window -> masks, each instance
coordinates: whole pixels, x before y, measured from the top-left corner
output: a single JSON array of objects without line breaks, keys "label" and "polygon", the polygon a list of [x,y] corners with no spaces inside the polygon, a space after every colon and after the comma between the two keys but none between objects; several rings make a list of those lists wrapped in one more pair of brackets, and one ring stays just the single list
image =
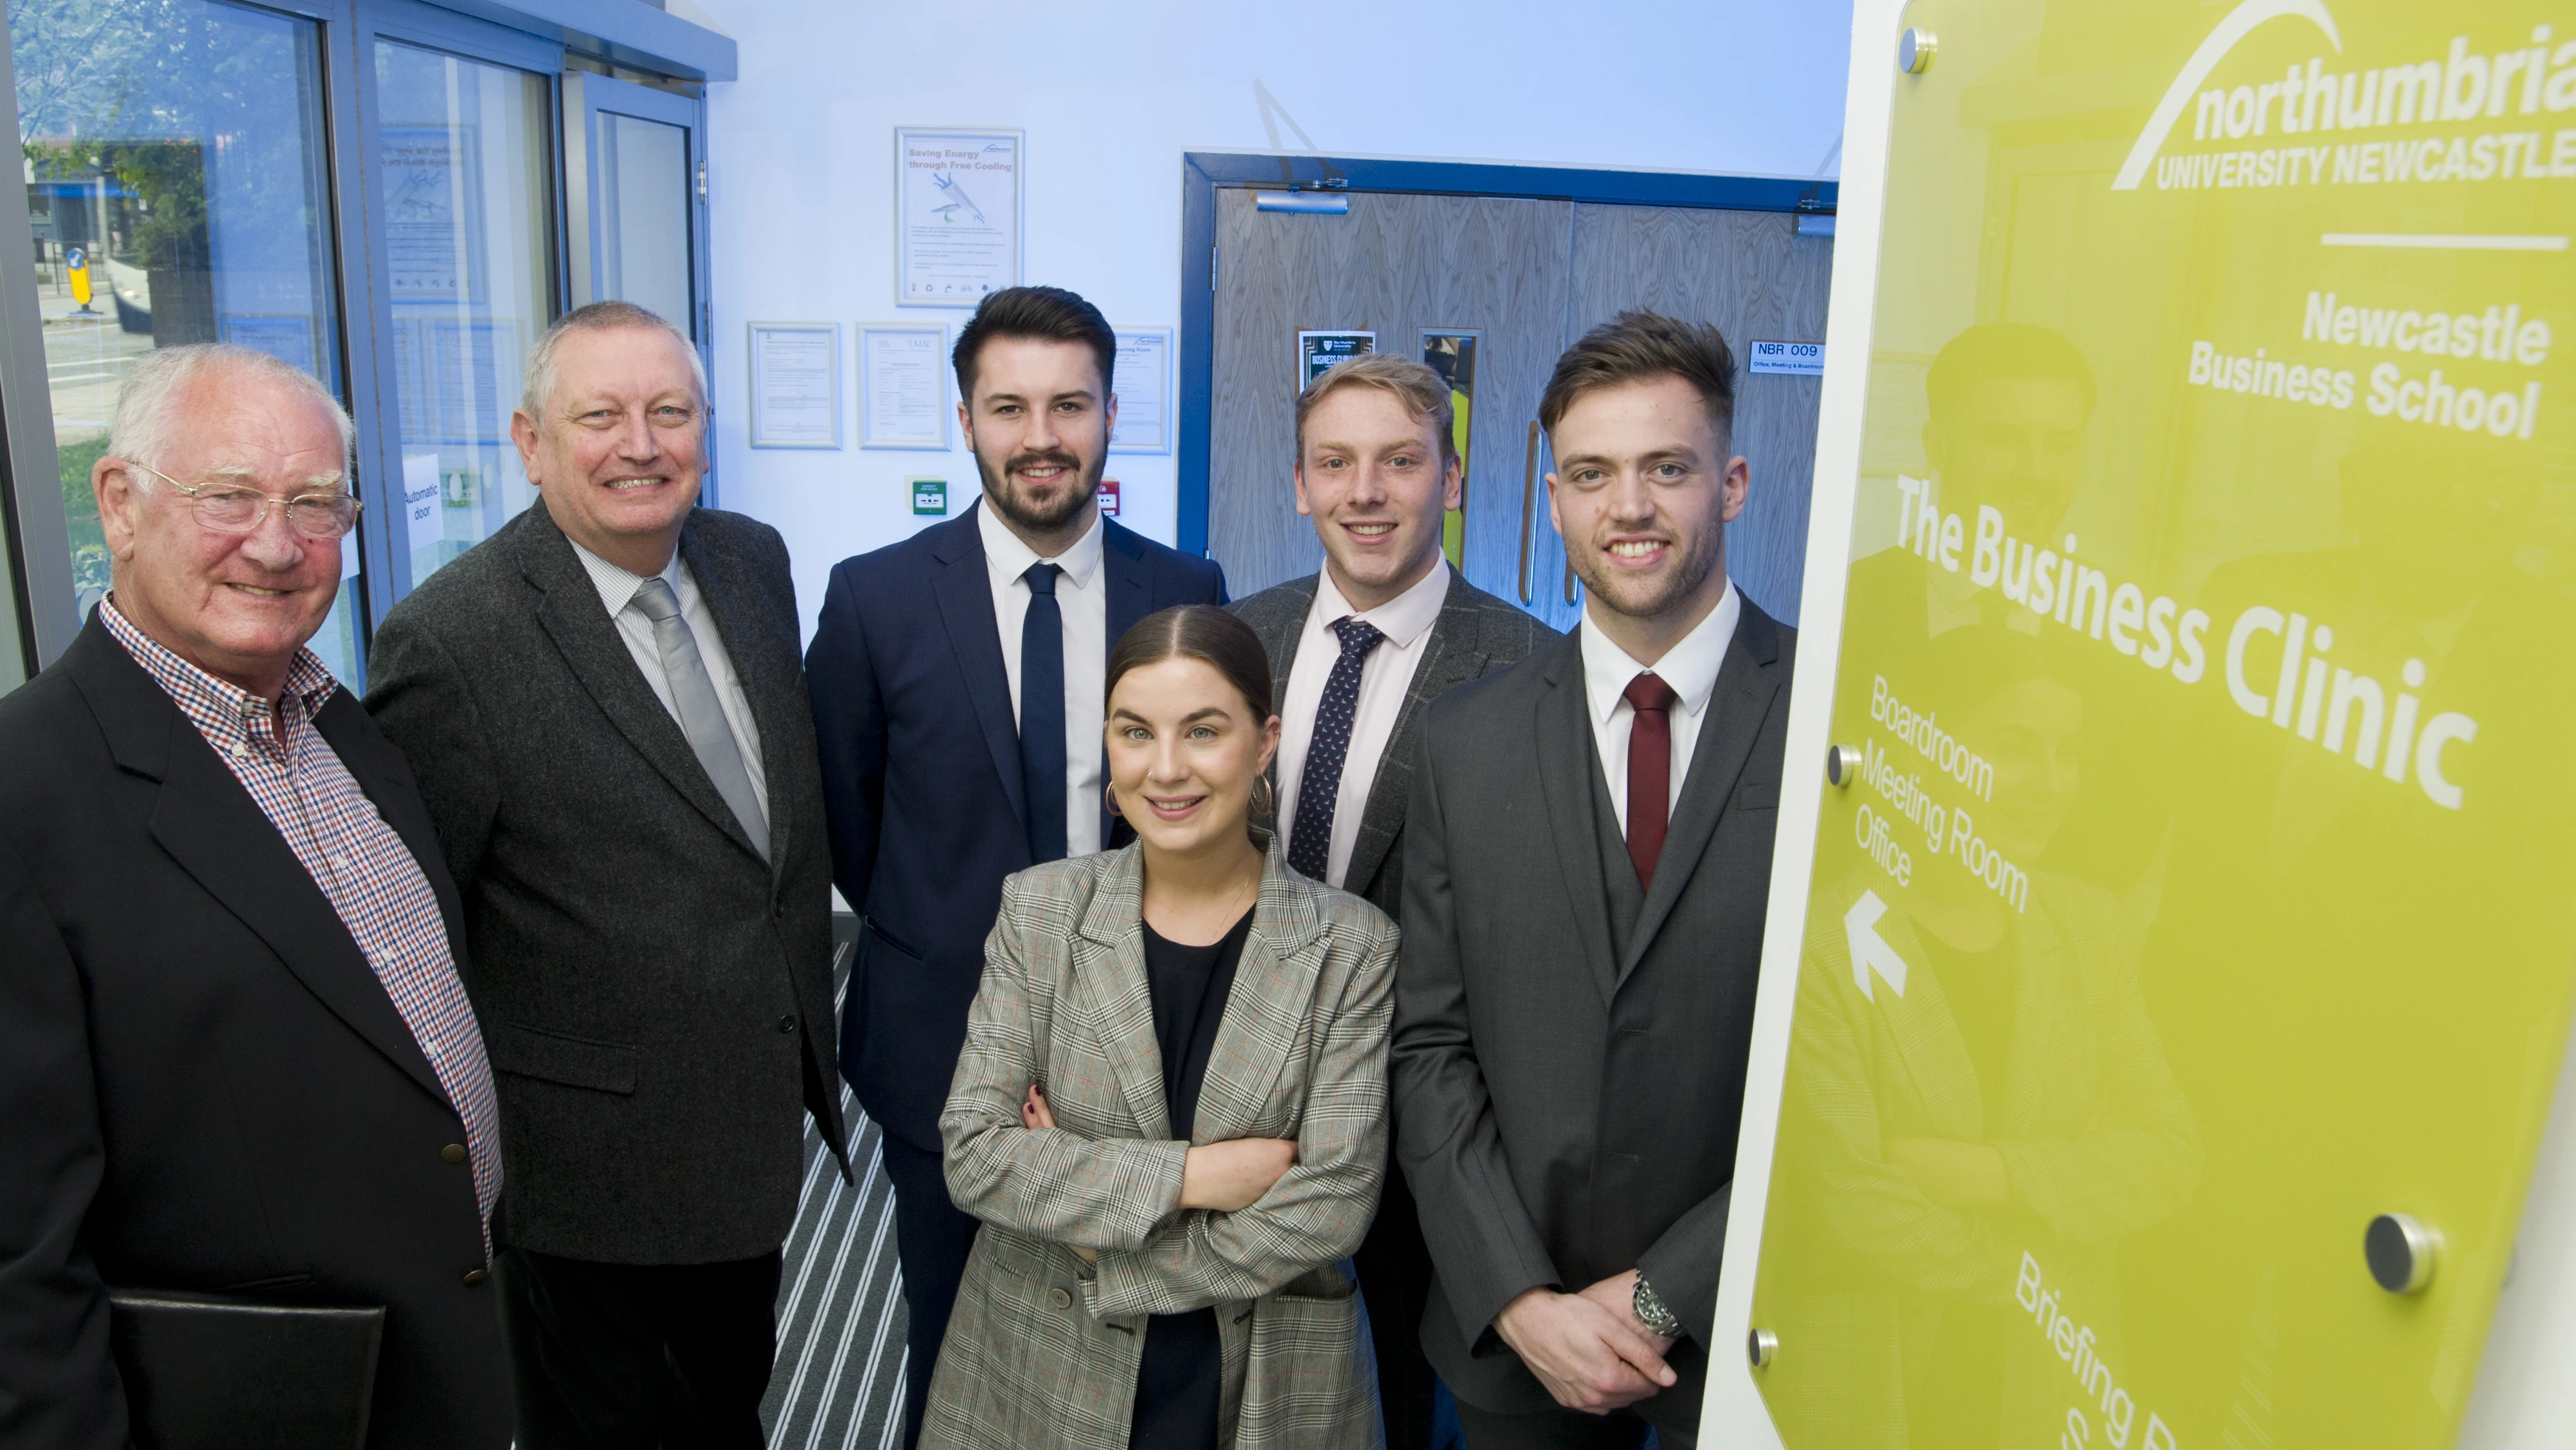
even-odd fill
[{"label": "window", "polygon": [[[112,406],[134,361],[155,347],[206,341],[230,341],[276,354],[341,392],[330,211],[326,202],[318,27],[309,21],[209,0],[12,0],[11,35],[62,502],[76,601],[83,616],[110,588],[110,561],[90,483],[93,465],[106,453]],[[356,679],[356,540],[347,542],[341,596],[312,646],[337,673]]]},{"label": "window", "polygon": [[547,77],[382,40],[375,48],[385,244],[401,459],[393,549],[407,553],[414,585],[494,531],[535,498],[510,435],[510,418],[519,401],[523,355],[552,316],[550,96]]}]

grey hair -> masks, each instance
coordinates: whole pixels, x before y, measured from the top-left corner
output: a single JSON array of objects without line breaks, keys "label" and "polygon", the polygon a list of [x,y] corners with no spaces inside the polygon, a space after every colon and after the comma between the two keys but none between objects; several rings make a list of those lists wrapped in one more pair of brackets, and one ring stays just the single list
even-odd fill
[{"label": "grey hair", "polygon": [[[196,343],[155,348],[139,357],[121,387],[111,421],[107,451],[114,456],[159,468],[168,456],[183,421],[180,400],[192,383],[213,376],[237,377],[271,384],[323,406],[330,414],[341,440],[343,480],[349,476],[356,431],[350,414],[320,381],[301,369],[266,352],[230,343]],[[147,473],[133,477],[133,486],[146,492],[155,484]]]},{"label": "grey hair", "polygon": [[543,433],[555,383],[556,353],[564,337],[573,333],[628,328],[658,329],[680,342],[702,405],[709,402],[709,386],[704,364],[694,343],[678,326],[650,310],[630,302],[613,300],[590,303],[568,312],[549,325],[529,351],[523,371],[523,390],[519,406]]}]

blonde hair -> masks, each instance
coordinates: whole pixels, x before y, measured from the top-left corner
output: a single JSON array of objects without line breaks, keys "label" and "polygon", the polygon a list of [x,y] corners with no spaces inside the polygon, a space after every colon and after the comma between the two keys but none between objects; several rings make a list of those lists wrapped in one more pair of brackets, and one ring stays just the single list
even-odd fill
[{"label": "blonde hair", "polygon": [[1301,464],[1308,416],[1324,397],[1338,390],[1355,386],[1373,387],[1391,395],[1419,421],[1433,425],[1443,468],[1456,458],[1452,393],[1448,384],[1432,367],[1394,353],[1363,353],[1340,362],[1310,382],[1298,398],[1295,416],[1295,434],[1298,459]]}]

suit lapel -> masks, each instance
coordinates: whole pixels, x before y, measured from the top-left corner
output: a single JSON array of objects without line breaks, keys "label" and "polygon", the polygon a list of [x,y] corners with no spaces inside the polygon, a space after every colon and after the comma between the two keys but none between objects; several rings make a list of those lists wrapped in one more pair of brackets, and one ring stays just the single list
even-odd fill
[{"label": "suit lapel", "polygon": [[977,527],[977,504],[952,524],[939,526],[943,533],[931,551],[939,565],[932,587],[952,654],[964,678],[967,693],[1012,811],[1025,830],[1027,815],[1016,720],[1012,708],[985,557]]},{"label": "suit lapel", "polygon": [[684,799],[748,851],[752,844],[729,806],[719,795],[676,722],[646,682],[571,544],[540,506],[521,514],[518,559],[522,572],[545,596],[537,611],[540,623],[595,703],[629,742]]},{"label": "suit lapel", "polygon": [[1318,967],[1309,950],[1323,929],[1309,889],[1288,877],[1282,850],[1275,845],[1266,855],[1253,921],[1237,965],[1198,1100],[1195,1142],[1218,1142],[1246,1135],[1258,1125],[1293,1046],[1312,1016]]},{"label": "suit lapel", "polygon": [[171,699],[94,618],[64,656],[121,768],[160,783],[148,827],[176,863],[263,941],[285,966],[325,1007],[441,1103],[447,1100],[424,1054],[343,922],[276,828]]},{"label": "suit lapel", "polygon": [[1283,586],[1297,602],[1293,611],[1278,618],[1266,629],[1257,628],[1272,670],[1273,713],[1284,714],[1290,678],[1302,642],[1305,623],[1311,613],[1320,578],[1318,574]]},{"label": "suit lapel", "polygon": [[773,635],[752,612],[751,601],[757,597],[757,582],[738,558],[713,548],[696,528],[684,529],[679,549],[717,626],[726,655],[742,688],[762,743],[763,779],[755,783],[765,798],[770,838],[767,859],[774,873],[789,859],[791,804],[773,786],[783,764],[782,752],[792,725],[781,713],[782,703],[793,701],[798,709],[807,709],[795,675],[780,671]]},{"label": "suit lapel", "polygon": [[1756,742],[1781,682],[1769,668],[1778,659],[1778,641],[1771,620],[1746,599],[1705,714],[1677,808],[1619,974],[1621,982],[1638,964],[1693,877]]},{"label": "suit lapel", "polygon": [[1579,631],[1556,643],[1542,668],[1548,690],[1537,703],[1533,725],[1541,786],[1548,813],[1548,839],[1558,859],[1577,938],[1583,943],[1585,962],[1606,1002],[1613,995],[1618,978],[1593,805],[1596,782],[1602,779],[1583,686]]},{"label": "suit lapel", "polygon": [[1411,753],[1415,729],[1424,706],[1450,689],[1481,676],[1487,665],[1477,611],[1465,602],[1471,597],[1464,580],[1454,575],[1425,647],[1426,652],[1411,680],[1363,808],[1362,824],[1344,880],[1358,887],[1372,882],[1402,827],[1411,789]]},{"label": "suit lapel", "polygon": [[1080,927],[1081,939],[1074,973],[1077,1023],[1089,1031],[1126,1104],[1140,1136],[1153,1140],[1170,1137],[1170,1122],[1142,942],[1141,892],[1142,874],[1137,847],[1130,846],[1105,855]]}]

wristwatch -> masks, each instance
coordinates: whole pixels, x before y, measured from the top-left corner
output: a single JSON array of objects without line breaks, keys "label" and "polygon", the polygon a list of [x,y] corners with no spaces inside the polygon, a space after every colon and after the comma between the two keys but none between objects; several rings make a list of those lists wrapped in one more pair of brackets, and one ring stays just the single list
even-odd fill
[{"label": "wristwatch", "polygon": [[1641,1273],[1635,1281],[1632,1299],[1633,1310],[1638,1320],[1653,1334],[1669,1339],[1681,1337],[1683,1327],[1677,1316],[1664,1303]]}]

